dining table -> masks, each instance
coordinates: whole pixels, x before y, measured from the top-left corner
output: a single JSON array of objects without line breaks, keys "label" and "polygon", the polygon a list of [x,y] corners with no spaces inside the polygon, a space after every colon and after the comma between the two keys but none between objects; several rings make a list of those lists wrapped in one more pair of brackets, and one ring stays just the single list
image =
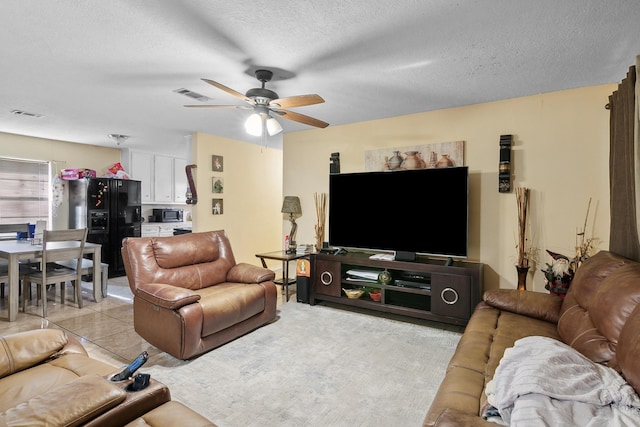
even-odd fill
[{"label": "dining table", "polygon": [[[32,239],[11,239],[9,240],[0,240],[0,258],[7,260],[8,266],[8,296],[9,300],[8,309],[8,320],[11,322],[16,320],[19,306],[19,280],[20,270],[19,265],[20,261],[29,260],[36,261],[42,257],[42,252],[43,248],[42,244]],[[101,274],[97,273],[101,271],[101,245],[96,243],[86,242],[83,251],[83,255],[91,255],[93,259],[93,297],[97,303],[102,299],[101,284]],[[79,245],[79,242],[52,242],[47,245],[48,251],[59,249],[64,250]]]}]

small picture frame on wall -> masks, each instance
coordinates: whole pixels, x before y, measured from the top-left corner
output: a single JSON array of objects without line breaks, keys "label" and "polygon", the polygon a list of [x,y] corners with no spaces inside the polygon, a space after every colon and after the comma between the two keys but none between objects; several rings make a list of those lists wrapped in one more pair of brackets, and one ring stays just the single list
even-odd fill
[{"label": "small picture frame on wall", "polygon": [[223,213],[223,199],[218,199],[214,198],[213,200],[212,198],[212,214],[215,215],[222,215]]},{"label": "small picture frame on wall", "polygon": [[212,171],[217,172],[223,172],[224,168],[223,161],[223,156],[217,155],[212,155]]},{"label": "small picture frame on wall", "polygon": [[212,192],[217,194],[221,194],[223,193],[224,185],[224,177],[214,176],[212,179]]}]

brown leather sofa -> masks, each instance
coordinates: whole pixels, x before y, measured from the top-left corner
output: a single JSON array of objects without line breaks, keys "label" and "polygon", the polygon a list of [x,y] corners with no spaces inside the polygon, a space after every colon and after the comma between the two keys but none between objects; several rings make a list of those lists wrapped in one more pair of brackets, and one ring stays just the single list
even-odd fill
[{"label": "brown leather sofa", "polygon": [[[32,426],[36,425],[65,426],[145,426],[171,426],[178,425],[201,426],[215,426],[210,421],[178,402],[171,400],[169,389],[163,384],[152,379],[148,387],[139,391],[127,391],[133,380],[114,382],[107,379],[120,369],[89,357],[82,345],[63,331],[55,329],[38,329],[0,337],[0,426]],[[171,423],[177,419],[180,423]]]},{"label": "brown leather sofa", "polygon": [[593,361],[616,369],[636,392],[640,391],[640,308],[640,264],[606,251],[601,251],[586,261],[578,270],[565,299],[543,293],[502,289],[487,291],[481,303],[476,308],[449,364],[444,378],[424,420],[424,426],[496,426],[480,416],[488,404],[485,392],[486,385],[493,377],[506,349],[513,346],[516,340],[529,336],[545,336],[564,342]]},{"label": "brown leather sofa", "polygon": [[245,263],[236,263],[229,241],[224,231],[212,231],[165,237],[139,238],[127,238],[123,240],[122,255],[129,284],[134,296],[134,327],[137,333],[151,344],[177,358],[185,360],[211,350],[274,320],[276,315],[277,292],[273,280],[275,276],[273,271]]}]

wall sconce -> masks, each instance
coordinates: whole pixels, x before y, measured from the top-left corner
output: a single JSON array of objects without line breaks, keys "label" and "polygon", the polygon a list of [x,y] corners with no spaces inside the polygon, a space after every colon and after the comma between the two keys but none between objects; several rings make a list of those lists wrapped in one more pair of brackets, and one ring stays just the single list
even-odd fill
[{"label": "wall sconce", "polygon": [[299,197],[295,196],[285,196],[282,207],[281,212],[289,214],[289,220],[291,223],[291,230],[288,237],[289,246],[286,250],[287,253],[296,253],[296,247],[295,236],[297,229],[297,225],[295,221],[295,215],[301,215],[302,212]]},{"label": "wall sconce", "polygon": [[499,180],[499,192],[506,193],[511,191],[511,148],[513,136],[511,135],[501,135],[499,143],[500,147],[499,174],[498,176]]}]

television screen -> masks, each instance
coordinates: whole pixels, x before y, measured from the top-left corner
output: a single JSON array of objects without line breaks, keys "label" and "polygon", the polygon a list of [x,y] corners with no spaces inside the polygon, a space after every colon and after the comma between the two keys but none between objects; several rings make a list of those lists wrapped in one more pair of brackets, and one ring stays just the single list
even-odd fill
[{"label": "television screen", "polygon": [[357,248],[463,258],[467,256],[468,236],[468,167],[451,167],[395,171],[331,174],[329,185],[329,245],[336,247]]}]

